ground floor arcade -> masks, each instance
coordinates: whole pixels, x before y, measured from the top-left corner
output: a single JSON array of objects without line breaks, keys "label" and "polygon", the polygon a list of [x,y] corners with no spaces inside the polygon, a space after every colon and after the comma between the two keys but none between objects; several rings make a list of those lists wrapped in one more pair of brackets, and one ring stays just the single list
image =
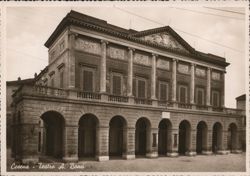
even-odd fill
[{"label": "ground floor arcade", "polygon": [[[28,123],[23,120],[25,113],[16,113],[13,135],[14,134],[12,149],[12,154],[16,159],[20,159],[24,162],[28,162],[38,160],[40,156],[47,156],[65,160],[66,161],[75,161],[83,159],[95,158],[100,161],[118,157],[126,159],[133,159],[137,157],[159,157],[184,155],[193,156],[199,154],[213,154],[211,153],[225,154],[231,152],[235,153],[240,152],[241,148],[239,137],[241,132],[239,123],[236,118],[220,117],[208,117],[200,115],[195,116],[191,114],[169,112],[170,118],[162,118],[161,113],[152,112],[151,114],[144,110],[142,114],[136,114],[138,118],[131,118],[132,114],[125,114],[129,111],[124,110],[124,113],[111,114],[110,118],[103,118],[108,116],[108,109],[104,109],[101,113],[95,113],[95,108],[88,112],[83,113],[78,117],[69,119],[69,115],[61,110],[48,108],[41,113],[38,118],[34,118]],[[71,115],[77,116],[77,113]],[[34,123],[36,119],[38,123]]]}]

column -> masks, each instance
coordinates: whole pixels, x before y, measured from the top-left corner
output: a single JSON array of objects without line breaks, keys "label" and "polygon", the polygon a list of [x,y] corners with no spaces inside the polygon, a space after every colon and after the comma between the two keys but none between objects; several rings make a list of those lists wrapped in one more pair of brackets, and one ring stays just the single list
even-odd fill
[{"label": "column", "polygon": [[172,129],[171,132],[171,148],[170,146],[168,153],[167,151],[167,156],[172,157],[177,157],[178,155],[178,147],[179,137],[178,132],[179,134],[179,129]]},{"label": "column", "polygon": [[211,105],[210,101],[211,93],[211,69],[209,68],[207,68],[207,85],[206,89],[207,87],[206,94],[206,104],[209,108]]},{"label": "column", "polygon": [[152,129],[148,130],[149,136],[147,134],[147,150],[146,157],[153,158],[158,157],[158,128],[150,128]]},{"label": "column", "polygon": [[78,161],[78,126],[68,125],[66,125],[64,130],[65,138],[64,144],[65,148],[64,151],[64,155],[63,160],[66,162],[74,162]]},{"label": "column", "polygon": [[222,133],[222,137],[221,135],[222,138],[219,143],[218,150],[217,154],[218,153],[219,154],[226,154],[231,153],[227,150],[228,140],[228,131],[227,130],[223,130]]},{"label": "column", "polygon": [[192,108],[196,108],[194,106],[194,100],[195,86],[195,64],[191,63],[191,76],[190,91],[190,103],[192,106]]},{"label": "column", "polygon": [[176,78],[177,64],[177,60],[175,59],[173,59],[172,75],[172,101],[175,105],[176,101]]},{"label": "column", "polygon": [[196,129],[191,129],[190,132],[190,137],[189,146],[188,144],[189,151],[186,152],[186,155],[189,156],[195,156],[196,154],[196,136],[197,134]]},{"label": "column", "polygon": [[108,43],[107,41],[101,40],[101,59],[100,74],[100,92],[102,93],[106,93],[106,46]]},{"label": "column", "polygon": [[128,56],[128,73],[127,88],[127,95],[129,98],[129,103],[133,104],[134,103],[133,100],[133,55],[134,49],[132,48],[127,48],[129,49]]},{"label": "column", "polygon": [[[75,44],[75,39],[77,35],[76,33],[70,32],[69,35],[69,45],[68,43],[69,50],[68,65],[67,63],[68,73],[69,73],[68,76],[68,87],[74,89],[75,87],[75,50],[74,52]],[[67,77],[67,74],[66,75]]]},{"label": "column", "polygon": [[97,128],[97,139],[96,150],[97,156],[96,156],[98,161],[104,161],[109,160],[109,127],[107,126],[108,127],[104,126],[100,126],[102,127]]},{"label": "column", "polygon": [[223,87],[221,91],[221,107],[224,108],[225,108],[225,103],[224,105],[225,98],[224,94],[225,96],[225,73],[223,72],[221,73],[222,77]]},{"label": "column", "polygon": [[135,128],[133,127],[129,127],[126,129],[126,133],[124,134],[124,138],[125,152],[123,154],[123,158],[128,160],[131,159],[135,159]]},{"label": "column", "polygon": [[151,77],[151,99],[154,100],[156,99],[156,54],[152,54],[152,62]]}]

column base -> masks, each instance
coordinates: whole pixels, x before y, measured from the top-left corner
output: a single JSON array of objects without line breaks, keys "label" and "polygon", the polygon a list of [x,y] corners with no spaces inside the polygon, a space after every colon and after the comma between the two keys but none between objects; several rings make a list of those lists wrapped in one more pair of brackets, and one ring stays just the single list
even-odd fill
[{"label": "column base", "polygon": [[156,99],[152,99],[152,106],[157,107],[158,105],[158,101]]},{"label": "column base", "polygon": [[244,152],[241,150],[232,150],[232,152],[230,153],[239,154]]},{"label": "column base", "polygon": [[78,157],[63,157],[63,161],[66,162],[78,162]]},{"label": "column base", "polygon": [[202,155],[212,155],[214,153],[211,151],[202,151]]},{"label": "column base", "polygon": [[108,161],[109,160],[109,156],[98,156],[96,157],[98,161]]},{"label": "column base", "polygon": [[219,150],[218,149],[217,154],[225,155],[231,153],[227,150]]},{"label": "column base", "polygon": [[185,155],[188,156],[194,156],[198,153],[191,151],[189,152],[185,152]]},{"label": "column base", "polygon": [[131,104],[135,104],[134,97],[133,96],[129,96],[128,99],[128,103]]},{"label": "column base", "polygon": [[158,156],[158,152],[149,152],[151,153],[146,153],[146,157],[149,158],[157,158]]},{"label": "column base", "polygon": [[124,154],[123,156],[122,154],[122,158],[127,159],[125,160],[130,160],[135,159],[135,155]]},{"label": "column base", "polygon": [[21,163],[24,164],[37,164],[39,162],[39,158],[37,157],[31,157],[29,158],[24,158],[20,159]]},{"label": "column base", "polygon": [[173,152],[165,154],[169,157],[178,157],[180,155],[176,152]]}]

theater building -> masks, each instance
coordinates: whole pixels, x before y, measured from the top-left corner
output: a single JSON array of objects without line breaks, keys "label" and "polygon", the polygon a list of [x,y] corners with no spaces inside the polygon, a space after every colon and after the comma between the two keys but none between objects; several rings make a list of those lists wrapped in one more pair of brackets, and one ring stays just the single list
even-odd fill
[{"label": "theater building", "polygon": [[35,77],[33,85],[22,85],[13,95],[13,132],[12,155],[23,163],[32,162],[38,162],[41,157],[59,158],[65,161],[76,161],[93,157],[100,161],[108,160],[113,157],[120,157],[126,159],[133,159],[139,156],[152,158],[159,157],[172,157],[180,155],[193,156],[199,154],[209,155],[213,153],[222,154],[241,152],[241,146],[239,138],[242,128],[242,110],[225,108],[224,103],[225,96],[224,92],[226,67],[230,64],[224,58],[210,54],[205,54],[194,49],[175,32],[171,27],[167,26],[143,31],[128,30],[110,24],[105,21],[82,14],[71,10],[62,20],[45,44],[48,49],[49,61],[48,66]]}]

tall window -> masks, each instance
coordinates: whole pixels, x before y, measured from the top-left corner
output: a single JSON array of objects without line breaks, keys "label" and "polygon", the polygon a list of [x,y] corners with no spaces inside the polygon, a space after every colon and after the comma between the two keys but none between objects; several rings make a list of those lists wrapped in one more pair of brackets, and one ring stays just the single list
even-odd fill
[{"label": "tall window", "polygon": [[63,88],[64,80],[64,72],[62,70],[60,73],[60,88]]},{"label": "tall window", "polygon": [[182,103],[187,103],[187,86],[181,85],[179,87],[179,102]]},{"label": "tall window", "polygon": [[83,91],[86,92],[94,92],[94,70],[89,68],[84,68],[83,71]]},{"label": "tall window", "polygon": [[219,107],[219,92],[217,91],[212,91],[212,105],[215,107]]},{"label": "tall window", "polygon": [[159,100],[163,101],[167,101],[168,99],[168,83],[166,82],[159,82]]},{"label": "tall window", "polygon": [[142,98],[142,99],[146,98],[147,91],[146,86],[147,88],[146,84],[147,85],[146,79],[142,78],[135,78],[133,82],[133,91],[134,95],[138,98]]},{"label": "tall window", "polygon": [[113,73],[112,76],[112,94],[115,95],[122,95],[122,76],[121,74]]},{"label": "tall window", "polygon": [[205,98],[203,97],[205,97],[204,93],[204,89],[202,88],[197,88],[196,91],[196,103],[199,105],[204,105],[205,103]]},{"label": "tall window", "polygon": [[54,79],[55,78],[51,77],[51,87],[54,87]]}]

